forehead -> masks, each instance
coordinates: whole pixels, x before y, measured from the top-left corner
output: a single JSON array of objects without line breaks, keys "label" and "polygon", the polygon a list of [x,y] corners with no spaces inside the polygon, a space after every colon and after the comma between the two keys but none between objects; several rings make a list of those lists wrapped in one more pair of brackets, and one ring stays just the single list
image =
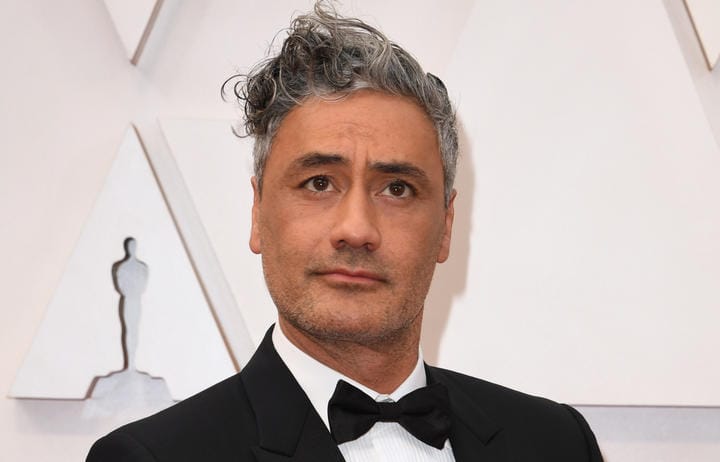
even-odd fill
[{"label": "forehead", "polygon": [[436,129],[425,111],[412,99],[370,90],[361,90],[348,96],[336,99],[312,97],[289,112],[281,123],[273,141],[266,167],[266,175],[273,169],[281,169],[298,157],[313,153],[336,154],[344,157],[352,164],[392,161],[416,163],[432,175],[437,170],[442,175],[442,169]]}]

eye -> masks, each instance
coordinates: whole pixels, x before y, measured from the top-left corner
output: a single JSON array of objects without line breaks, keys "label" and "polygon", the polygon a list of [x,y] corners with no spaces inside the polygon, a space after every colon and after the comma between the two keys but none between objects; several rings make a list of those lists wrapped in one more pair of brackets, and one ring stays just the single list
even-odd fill
[{"label": "eye", "polygon": [[330,191],[334,190],[330,181],[327,177],[323,176],[316,176],[309,179],[302,184],[302,187],[311,191],[312,192],[323,192]]},{"label": "eye", "polygon": [[381,193],[381,195],[388,195],[393,197],[402,198],[410,197],[414,194],[414,190],[412,186],[405,182],[399,180],[395,180],[388,185]]}]

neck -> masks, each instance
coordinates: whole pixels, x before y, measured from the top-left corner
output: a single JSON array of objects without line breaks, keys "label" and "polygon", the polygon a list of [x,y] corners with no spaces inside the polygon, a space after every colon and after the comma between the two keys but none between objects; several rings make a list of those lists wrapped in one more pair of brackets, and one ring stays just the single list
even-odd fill
[{"label": "neck", "polygon": [[390,394],[402,384],[417,364],[421,319],[416,319],[412,326],[396,336],[373,343],[358,343],[351,340],[319,339],[299,329],[280,317],[278,324],[287,338],[297,347],[310,356],[329,367],[379,393]]}]

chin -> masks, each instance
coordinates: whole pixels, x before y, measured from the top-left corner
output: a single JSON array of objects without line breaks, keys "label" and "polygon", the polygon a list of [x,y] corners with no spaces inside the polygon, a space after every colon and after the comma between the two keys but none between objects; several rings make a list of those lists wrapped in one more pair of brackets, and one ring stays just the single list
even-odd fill
[{"label": "chin", "polygon": [[285,312],[282,317],[296,329],[320,341],[347,342],[369,345],[388,342],[407,335],[414,330],[414,323],[412,319],[388,319],[387,313],[372,313],[366,310],[359,312],[345,311],[337,312],[315,313],[315,316],[306,316],[306,312],[296,316]]}]

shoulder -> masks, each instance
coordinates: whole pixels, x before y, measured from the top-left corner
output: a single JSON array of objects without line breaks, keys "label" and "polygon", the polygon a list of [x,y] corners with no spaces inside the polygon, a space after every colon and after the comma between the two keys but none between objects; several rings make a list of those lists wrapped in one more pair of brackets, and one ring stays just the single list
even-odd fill
[{"label": "shoulder", "polygon": [[563,414],[567,413],[560,404],[548,399],[524,393],[484,380],[450,370],[434,367],[428,367],[429,371],[436,380],[442,382],[452,390],[461,392],[469,397],[491,416],[500,418],[520,412],[524,415],[537,413],[542,416],[558,413]]},{"label": "shoulder", "polygon": [[232,454],[237,458],[242,450],[246,450],[250,459],[250,445],[258,438],[253,411],[245,393],[239,373],[203,391],[156,414],[121,427],[97,441],[91,449],[87,459],[89,462],[102,461],[143,461],[222,460]]},{"label": "shoulder", "polygon": [[[451,397],[462,401],[463,406],[476,406],[480,413],[500,428],[515,452],[530,452],[561,454],[573,453],[587,455],[576,460],[602,461],[595,436],[582,415],[569,405],[560,403],[541,397],[531,395],[480,379],[449,370],[428,366],[428,371],[434,379],[446,385],[450,391]],[[522,456],[518,460],[525,460]]]}]

